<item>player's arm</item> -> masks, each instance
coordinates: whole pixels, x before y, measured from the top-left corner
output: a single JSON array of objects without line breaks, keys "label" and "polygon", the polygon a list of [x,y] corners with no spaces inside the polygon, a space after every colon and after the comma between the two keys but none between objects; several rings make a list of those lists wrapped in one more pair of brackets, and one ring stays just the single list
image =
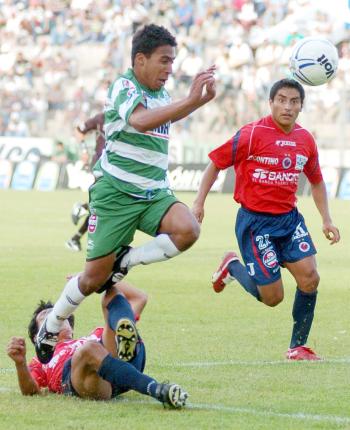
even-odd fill
[{"label": "player's arm", "polygon": [[23,395],[31,395],[40,394],[41,390],[32,376],[27,365],[26,358],[26,346],[24,338],[20,337],[12,337],[9,342],[7,348],[7,354],[15,363],[19,386],[21,391]]},{"label": "player's arm", "polygon": [[98,113],[98,114],[82,123],[77,126],[77,130],[82,134],[84,135],[93,130],[99,130],[103,127],[104,119],[104,113]]},{"label": "player's arm", "polygon": [[188,96],[181,100],[171,103],[166,106],[153,109],[146,109],[140,102],[134,109],[129,118],[129,124],[137,130],[143,132],[156,128],[163,124],[176,121],[185,117],[215,97],[215,88],[214,67],[207,70],[196,75],[193,82]]},{"label": "player's arm", "polygon": [[220,169],[216,167],[216,165],[211,161],[208,165],[203,175],[193,206],[192,211],[197,220],[201,223],[204,217],[204,206],[206,198],[210,190],[217,178],[220,171]]},{"label": "player's arm", "polygon": [[311,184],[311,191],[313,199],[322,219],[323,225],[322,229],[324,234],[329,241],[330,239],[330,245],[339,242],[340,238],[340,234],[338,228],[334,226],[331,218],[329,210],[327,193],[326,186],[323,180],[315,184]]}]

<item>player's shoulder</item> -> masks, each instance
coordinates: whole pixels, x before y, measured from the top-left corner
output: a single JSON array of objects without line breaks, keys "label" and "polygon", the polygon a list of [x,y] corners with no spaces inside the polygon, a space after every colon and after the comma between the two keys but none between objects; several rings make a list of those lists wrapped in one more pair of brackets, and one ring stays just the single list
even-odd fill
[{"label": "player's shoulder", "polygon": [[123,74],[119,75],[113,82],[111,86],[112,90],[114,91],[112,92],[117,91],[119,92],[124,90],[131,91],[136,91],[137,89],[137,82],[131,70],[129,70]]},{"label": "player's shoulder", "polygon": [[301,136],[305,139],[308,139],[311,143],[315,143],[316,141],[315,136],[308,130],[302,126],[298,123],[296,123],[294,128],[293,132],[300,136]]},{"label": "player's shoulder", "polygon": [[254,136],[258,133],[266,131],[266,129],[272,128],[271,126],[266,119],[266,117],[264,117],[246,124],[240,128],[238,132],[240,136],[250,137],[254,135]]}]

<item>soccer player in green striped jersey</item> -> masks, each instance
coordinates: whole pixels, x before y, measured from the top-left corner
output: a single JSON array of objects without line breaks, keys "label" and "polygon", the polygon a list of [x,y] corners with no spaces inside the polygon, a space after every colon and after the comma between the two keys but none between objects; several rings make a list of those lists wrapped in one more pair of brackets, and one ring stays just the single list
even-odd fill
[{"label": "soccer player in green striped jersey", "polygon": [[[168,141],[170,124],[185,117],[211,100],[215,97],[215,65],[195,76],[186,97],[178,101],[172,101],[164,86],[171,73],[175,56],[176,40],[165,28],[151,24],[138,31],[133,37],[131,58],[132,68],[116,79],[109,89],[105,106],[105,121],[104,130],[106,141],[105,149],[93,172],[97,172],[96,182],[90,189],[90,216],[88,230],[87,259],[84,272],[71,278],[66,285],[61,295],[39,330],[36,343],[36,351],[39,359],[44,363],[51,359],[63,321],[68,318],[89,294],[105,290],[115,282],[121,280],[130,268],[136,265],[168,260],[186,250],[197,240],[200,230],[197,220],[186,206],[178,201],[170,189],[167,177],[168,161]],[[129,248],[137,229],[154,237],[148,243],[135,248]]]}]

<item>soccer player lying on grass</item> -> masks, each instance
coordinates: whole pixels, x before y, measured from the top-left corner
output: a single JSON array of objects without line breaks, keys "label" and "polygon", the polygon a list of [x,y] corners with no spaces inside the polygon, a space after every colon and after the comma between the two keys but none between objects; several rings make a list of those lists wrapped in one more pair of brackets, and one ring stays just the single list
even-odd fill
[{"label": "soccer player lying on grass", "polygon": [[[102,298],[102,306],[105,319],[105,327],[96,328],[89,336],[73,340],[74,317],[64,321],[53,357],[49,363],[41,364],[37,357],[33,358],[27,366],[26,357],[26,345],[23,337],[12,337],[7,348],[8,355],[15,363],[20,388],[23,395],[41,394],[42,388],[47,387],[50,392],[81,397],[96,400],[109,400],[129,390],[134,390],[140,393],[151,396],[161,402],[175,408],[180,408],[185,405],[187,394],[179,385],[159,383],[154,379],[142,373],[145,366],[145,347],[135,325],[135,316],[141,313],[147,301],[147,296],[141,291],[124,282],[120,282],[107,291]],[[52,308],[52,303],[41,301],[34,313],[28,328],[29,338],[34,343],[39,327]]]}]

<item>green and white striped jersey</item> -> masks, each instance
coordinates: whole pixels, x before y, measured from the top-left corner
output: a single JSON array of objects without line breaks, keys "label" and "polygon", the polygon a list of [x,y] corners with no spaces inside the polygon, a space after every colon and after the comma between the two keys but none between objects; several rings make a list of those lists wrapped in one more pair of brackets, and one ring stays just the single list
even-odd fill
[{"label": "green and white striped jersey", "polygon": [[146,109],[152,109],[168,105],[171,101],[170,96],[164,88],[157,91],[153,91],[143,86],[137,81],[131,68],[125,74],[116,79],[109,89],[104,111],[105,115],[104,131],[106,140],[106,147],[101,157],[100,164],[102,170],[113,177],[113,185],[123,192],[143,198],[151,198],[157,190],[168,188],[169,184],[167,176],[168,164],[168,146],[170,122],[162,125],[156,129],[141,133],[129,125],[128,120],[136,106],[141,103]]}]

